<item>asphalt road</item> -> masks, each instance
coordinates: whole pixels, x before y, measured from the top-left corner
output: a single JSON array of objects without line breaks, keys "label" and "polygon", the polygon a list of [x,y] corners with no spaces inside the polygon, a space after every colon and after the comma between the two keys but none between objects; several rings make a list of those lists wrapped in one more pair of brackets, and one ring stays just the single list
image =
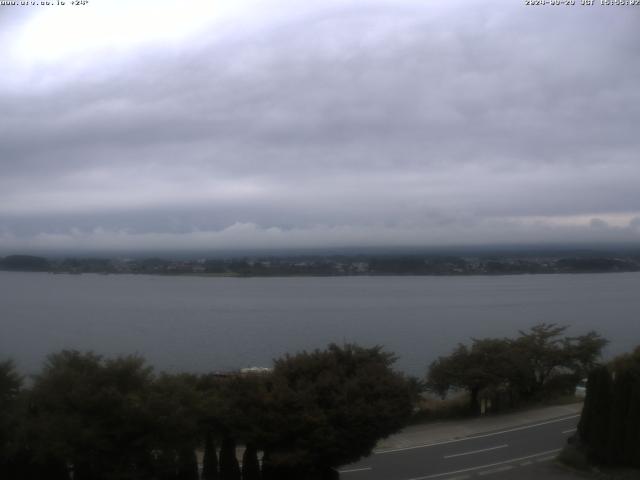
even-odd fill
[{"label": "asphalt road", "polygon": [[524,469],[552,461],[565,444],[568,437],[574,432],[580,415],[572,415],[533,424],[519,426],[499,431],[489,432],[459,439],[425,445],[383,451],[379,451],[359,462],[340,469],[342,480],[461,480],[477,478],[523,478],[529,475]]}]

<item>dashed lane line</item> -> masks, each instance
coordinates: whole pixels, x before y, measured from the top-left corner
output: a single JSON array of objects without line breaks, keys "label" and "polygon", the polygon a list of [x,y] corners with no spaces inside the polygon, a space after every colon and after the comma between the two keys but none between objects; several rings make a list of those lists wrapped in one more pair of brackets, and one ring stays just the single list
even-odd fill
[{"label": "dashed lane line", "polygon": [[508,444],[503,444],[505,445],[501,445],[482,449],[466,452],[448,455],[446,455],[442,458],[447,459],[452,458],[469,455],[491,451],[508,447]]},{"label": "dashed lane line", "polygon": [[372,469],[372,467],[363,467],[361,468],[350,469],[344,470],[339,470],[340,475],[341,474],[352,473],[367,471],[371,471]]},{"label": "dashed lane line", "polygon": [[536,459],[535,461],[539,463],[550,461],[555,459],[555,455],[551,455],[553,456],[549,456]]},{"label": "dashed lane line", "polygon": [[513,466],[503,466],[494,469],[478,472],[478,475],[482,476],[492,474],[498,473],[510,470],[514,468]]},{"label": "dashed lane line", "polygon": [[430,447],[440,445],[444,445],[459,442],[472,440],[489,437],[522,430],[533,428],[550,424],[557,423],[580,417],[580,414],[570,416],[547,421],[531,425],[527,425],[496,432],[466,437],[464,438],[413,446],[400,448],[374,451],[373,454],[376,455],[386,454],[410,450]]},{"label": "dashed lane line", "polygon": [[555,449],[517,458],[507,460],[490,464],[453,471],[411,478],[407,480],[425,480],[449,476],[480,470],[482,470],[503,465],[520,462],[526,460],[557,453],[562,449]]}]

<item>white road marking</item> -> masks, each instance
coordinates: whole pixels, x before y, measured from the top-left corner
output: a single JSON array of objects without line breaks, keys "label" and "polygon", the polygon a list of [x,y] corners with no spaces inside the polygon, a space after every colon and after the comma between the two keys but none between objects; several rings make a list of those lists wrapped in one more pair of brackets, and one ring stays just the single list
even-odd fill
[{"label": "white road marking", "polygon": [[414,477],[407,480],[425,480],[463,473],[494,467],[511,463],[514,463],[529,459],[547,455],[558,452],[562,449],[556,449],[526,456],[507,460],[490,464],[474,467],[472,467],[455,471],[441,473],[418,477]]},{"label": "white road marking", "polygon": [[386,454],[429,447],[448,444],[465,441],[473,440],[481,438],[485,438],[506,433],[514,432],[560,422],[580,417],[580,414],[570,416],[543,422],[537,424],[518,427],[497,432],[495,432],[451,440],[420,445],[386,450],[373,451],[373,455],[377,455]]},{"label": "white road marking", "polygon": [[445,459],[463,456],[468,455],[490,451],[499,449],[506,448],[508,447],[508,443],[503,445],[481,449],[467,452],[449,455],[444,456]]},{"label": "white road marking", "polygon": [[565,430],[560,433],[564,434],[572,433],[578,430],[577,429],[577,428],[573,428],[571,429]]},{"label": "white road marking", "polygon": [[504,466],[502,467],[501,467],[490,470],[479,472],[478,471],[478,475],[482,476],[492,474],[499,473],[501,472],[510,470],[514,468],[513,466]]},{"label": "white road marking", "polygon": [[373,469],[370,467],[362,467],[364,468],[359,468],[344,470],[339,470],[340,475],[341,474],[348,473],[354,473],[356,472],[369,471]]},{"label": "white road marking", "polygon": [[540,463],[553,460],[555,459],[555,456],[553,455],[551,456],[549,456],[537,459],[535,461]]},{"label": "white road marking", "polygon": [[533,462],[531,461],[524,461],[526,462],[522,462],[521,461],[520,466],[528,466],[533,464]]}]

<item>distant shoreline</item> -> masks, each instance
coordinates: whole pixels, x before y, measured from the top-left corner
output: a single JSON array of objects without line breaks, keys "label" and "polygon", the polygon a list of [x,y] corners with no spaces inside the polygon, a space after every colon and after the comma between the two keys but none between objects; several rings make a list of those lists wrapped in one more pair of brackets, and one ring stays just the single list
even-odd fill
[{"label": "distant shoreline", "polygon": [[43,273],[51,275],[77,276],[81,275],[110,276],[122,276],[126,275],[139,276],[172,277],[207,278],[231,278],[235,279],[276,278],[371,278],[394,277],[494,277],[538,275],[573,275],[606,274],[640,273],[640,270],[593,271],[536,272],[477,273],[445,273],[431,274],[425,273],[421,274],[411,273],[374,273],[352,274],[267,274],[256,275],[231,273],[166,273],[134,272],[71,272],[49,271],[19,270],[10,270],[0,269],[0,272],[9,273]]},{"label": "distant shoreline", "polygon": [[0,259],[0,271],[36,271],[57,274],[139,274],[173,276],[227,277],[234,278],[288,277],[412,276],[479,276],[580,273],[608,273],[640,271],[640,253],[623,255],[587,255],[568,252],[564,255],[512,254],[469,256],[434,255],[342,255],[276,257],[272,256],[233,258],[228,259],[208,258],[181,260],[162,258],[76,258],[54,259],[29,255],[11,255]]}]

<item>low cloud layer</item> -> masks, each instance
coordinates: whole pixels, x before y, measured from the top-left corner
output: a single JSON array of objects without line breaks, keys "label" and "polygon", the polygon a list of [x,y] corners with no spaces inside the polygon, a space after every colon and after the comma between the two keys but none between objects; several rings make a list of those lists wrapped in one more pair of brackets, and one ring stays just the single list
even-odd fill
[{"label": "low cloud layer", "polygon": [[[249,1],[195,3],[201,14],[183,13],[167,24],[176,2],[137,3],[115,1],[66,11],[5,7],[0,12],[3,39],[10,34],[24,41],[0,54],[6,77],[0,95],[3,116],[0,131],[0,251],[76,249],[80,250],[273,248],[559,242],[634,242],[640,240],[640,137],[637,133],[640,116],[640,65],[637,61],[639,8],[625,7],[528,8],[512,2],[461,2],[385,1],[265,2]],[[93,28],[94,19],[108,20]]]}]

